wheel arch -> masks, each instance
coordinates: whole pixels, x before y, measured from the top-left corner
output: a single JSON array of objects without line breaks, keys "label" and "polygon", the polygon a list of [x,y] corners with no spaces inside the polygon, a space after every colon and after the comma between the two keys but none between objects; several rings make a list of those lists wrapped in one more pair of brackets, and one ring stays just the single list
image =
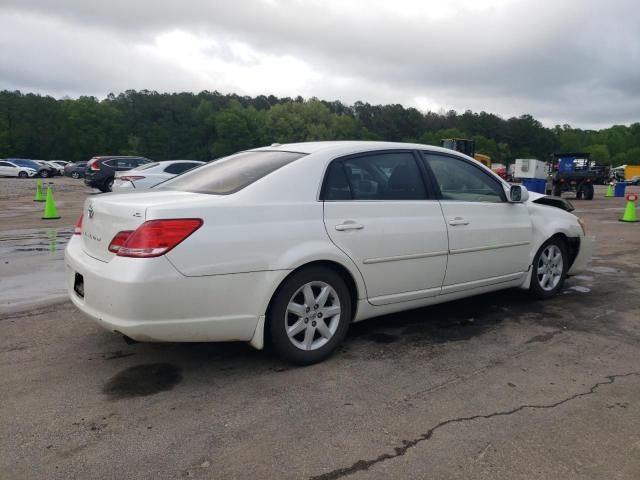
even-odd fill
[{"label": "wheel arch", "polygon": [[271,294],[263,315],[249,344],[261,350],[267,343],[267,338],[264,333],[270,320],[270,312],[275,298],[285,281],[293,275],[304,269],[315,266],[322,266],[330,269],[336,272],[345,282],[349,291],[350,297],[352,303],[351,322],[356,317],[358,302],[361,295],[366,296],[362,279],[357,277],[355,273],[342,263],[336,260],[318,259],[301,264],[292,270],[285,276],[280,281]]}]

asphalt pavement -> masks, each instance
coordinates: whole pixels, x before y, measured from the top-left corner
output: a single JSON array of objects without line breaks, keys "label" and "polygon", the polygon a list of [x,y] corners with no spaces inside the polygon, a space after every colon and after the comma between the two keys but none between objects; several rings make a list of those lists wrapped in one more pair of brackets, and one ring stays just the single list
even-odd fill
[{"label": "asphalt pavement", "polygon": [[[343,348],[327,362],[304,368],[292,367],[244,344],[125,344],[121,338],[96,326],[72,306],[59,291],[61,248],[89,190],[71,179],[57,179],[62,219],[43,227],[27,181],[17,187],[14,179],[0,179],[0,248],[0,291],[27,271],[33,304],[24,299],[0,315],[0,478],[77,479],[109,478],[316,479],[414,478],[437,479],[640,479],[640,224],[620,223],[624,199],[603,199],[604,190],[598,186],[595,201],[574,201],[596,243],[591,270],[566,282],[564,293],[549,301],[534,301],[523,291],[511,290],[373,319],[352,326]],[[62,239],[33,250],[19,249],[46,240],[47,228],[58,228]],[[49,274],[37,275],[39,265]]]}]

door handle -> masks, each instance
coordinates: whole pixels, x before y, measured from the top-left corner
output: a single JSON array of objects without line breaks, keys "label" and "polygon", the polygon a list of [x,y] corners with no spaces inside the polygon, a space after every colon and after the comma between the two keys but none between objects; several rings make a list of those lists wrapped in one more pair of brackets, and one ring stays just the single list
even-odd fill
[{"label": "door handle", "polygon": [[467,225],[469,224],[469,222],[466,218],[462,217],[456,217],[448,221],[448,223],[452,226]]},{"label": "door handle", "polygon": [[364,227],[364,225],[357,223],[353,221],[346,221],[342,224],[336,225],[335,228],[337,231],[358,230],[362,230]]}]

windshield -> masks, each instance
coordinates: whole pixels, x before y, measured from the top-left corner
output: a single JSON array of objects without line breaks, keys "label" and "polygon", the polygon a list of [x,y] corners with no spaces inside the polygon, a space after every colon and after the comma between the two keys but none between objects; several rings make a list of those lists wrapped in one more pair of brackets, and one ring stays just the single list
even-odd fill
[{"label": "windshield", "polygon": [[159,189],[175,190],[198,193],[221,195],[231,194],[236,192],[285,165],[298,159],[307,154],[294,152],[272,151],[250,151],[240,153],[221,159],[213,161],[208,164],[189,171],[166,182]]},{"label": "windshield", "polygon": [[38,170],[41,166],[36,162],[32,160],[24,159],[9,159],[10,161],[19,166],[32,168]]}]

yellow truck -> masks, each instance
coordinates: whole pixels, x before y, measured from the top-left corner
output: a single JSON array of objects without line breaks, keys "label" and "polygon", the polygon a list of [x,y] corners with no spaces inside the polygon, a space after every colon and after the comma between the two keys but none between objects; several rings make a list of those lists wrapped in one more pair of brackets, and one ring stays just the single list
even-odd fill
[{"label": "yellow truck", "polygon": [[611,177],[620,180],[624,179],[626,181],[630,181],[633,177],[640,176],[640,165],[623,165],[611,169]]},{"label": "yellow truck", "polygon": [[478,153],[475,152],[475,141],[471,139],[451,138],[446,139],[441,139],[441,145],[442,147],[457,151],[473,158],[487,167],[491,169],[492,160],[490,156]]}]

